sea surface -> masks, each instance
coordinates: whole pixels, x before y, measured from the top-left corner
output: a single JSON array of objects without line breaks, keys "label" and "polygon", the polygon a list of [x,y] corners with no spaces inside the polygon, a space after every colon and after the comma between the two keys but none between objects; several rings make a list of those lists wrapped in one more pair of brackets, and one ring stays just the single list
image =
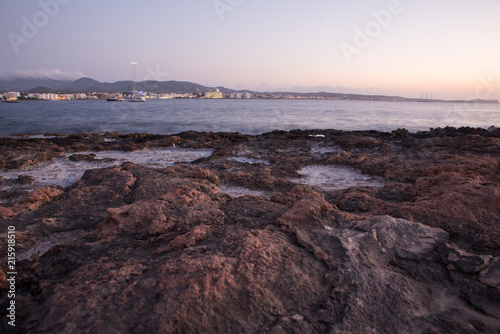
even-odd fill
[{"label": "sea surface", "polygon": [[42,135],[46,133],[102,133],[106,132],[135,133],[172,134],[188,131],[240,132],[246,134],[259,134],[275,130],[313,129],[364,130],[392,131],[401,127],[413,132],[432,128],[450,126],[458,127],[465,126],[486,128],[500,125],[500,104],[462,103],[437,103],[359,101],[312,100],[149,100],[145,103],[110,102],[99,100],[65,101],[24,101],[18,104],[0,103],[0,136],[8,136],[16,134]]}]

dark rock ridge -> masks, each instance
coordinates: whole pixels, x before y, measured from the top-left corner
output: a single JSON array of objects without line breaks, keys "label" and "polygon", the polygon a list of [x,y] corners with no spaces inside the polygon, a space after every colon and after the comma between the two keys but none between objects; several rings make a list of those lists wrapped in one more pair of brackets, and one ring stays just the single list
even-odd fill
[{"label": "dark rock ridge", "polygon": [[[7,325],[6,243],[0,243],[1,331],[17,333],[489,333],[500,333],[500,132],[468,128],[446,128],[412,134],[400,129],[391,133],[322,130],[273,132],[254,137],[235,133],[207,133],[187,132],[175,135],[119,134],[81,134],[40,138],[0,138],[0,167],[5,170],[27,169],[64,155],[75,161],[94,162],[95,156],[78,152],[113,150],[129,151],[155,147],[212,148],[215,154],[188,164],[181,163],[163,168],[152,168],[126,163],[108,168],[87,170],[82,178],[70,187],[51,186],[33,190],[31,178],[0,179],[0,237],[6,241],[7,226],[16,226],[17,257],[16,328]],[[313,165],[349,166],[384,179],[384,187],[355,187],[334,191],[293,183],[301,167]],[[223,184],[270,192],[270,197],[251,196],[233,197],[218,190]]]}]

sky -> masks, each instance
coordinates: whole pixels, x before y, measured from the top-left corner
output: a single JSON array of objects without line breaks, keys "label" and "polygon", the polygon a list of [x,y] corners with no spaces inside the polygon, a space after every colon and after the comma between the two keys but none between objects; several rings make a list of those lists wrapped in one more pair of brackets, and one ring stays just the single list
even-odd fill
[{"label": "sky", "polygon": [[362,0],[352,1],[330,0],[192,0],[186,1],[152,0],[17,0],[2,2],[0,13],[0,79],[19,77],[38,77],[71,80],[86,76],[105,83],[123,80],[143,80],[168,80],[191,81],[202,85],[262,91],[331,92],[394,95],[409,97],[433,96],[438,99],[500,99],[500,0]]}]

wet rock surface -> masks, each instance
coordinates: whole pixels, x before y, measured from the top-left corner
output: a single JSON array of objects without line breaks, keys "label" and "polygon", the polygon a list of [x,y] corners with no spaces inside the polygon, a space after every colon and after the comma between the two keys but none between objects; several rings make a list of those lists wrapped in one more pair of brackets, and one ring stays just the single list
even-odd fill
[{"label": "wet rock surface", "polygon": [[[64,188],[56,185],[37,188],[33,177],[0,178],[0,238],[7,241],[7,226],[16,227],[16,328],[7,325],[6,243],[0,243],[0,299],[1,331],[17,333],[150,333],[154,332],[253,333],[499,333],[500,327],[500,132],[466,128],[446,128],[412,134],[400,129],[391,133],[320,130],[276,132],[253,136],[231,133],[209,133],[187,132],[175,135],[119,134],[81,134],[43,138],[0,138],[0,169],[23,171],[61,157],[98,164],[93,153],[111,150],[131,151],[172,147],[180,149],[213,149],[213,155],[195,161],[154,168],[127,162],[104,168],[88,169],[76,183]],[[354,184],[340,189],[293,181],[302,177],[299,172],[307,166],[347,167],[384,182],[376,186]],[[226,187],[248,188],[249,195],[233,196],[220,191]]]}]

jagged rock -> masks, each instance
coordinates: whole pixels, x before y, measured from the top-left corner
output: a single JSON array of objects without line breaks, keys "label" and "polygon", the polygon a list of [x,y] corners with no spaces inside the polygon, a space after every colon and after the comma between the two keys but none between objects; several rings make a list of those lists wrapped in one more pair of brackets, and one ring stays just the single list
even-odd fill
[{"label": "jagged rock", "polygon": [[476,273],[480,272],[486,268],[490,265],[493,258],[491,255],[480,255],[469,253],[459,249],[454,248],[450,250],[447,260],[457,269],[467,273]]},{"label": "jagged rock", "polygon": [[7,218],[20,214],[25,214],[34,211],[38,209],[42,206],[51,202],[58,199],[63,193],[61,187],[56,186],[52,186],[39,189],[24,195],[18,200],[13,204],[11,208],[0,207],[0,217]]},{"label": "jagged rock", "polygon": [[70,156],[69,157],[68,159],[75,162],[79,162],[84,161],[91,162],[97,159],[97,155],[95,154],[74,154]]},{"label": "jagged rock", "polygon": [[0,207],[0,218],[5,219],[6,219],[15,215],[15,213],[12,209],[4,207]]},{"label": "jagged rock", "polygon": [[0,269],[0,289],[7,289],[10,284],[11,283],[7,283],[7,277],[1,267]]},{"label": "jagged rock", "polygon": [[448,240],[448,233],[439,228],[435,228],[421,224],[408,221],[404,219],[398,219],[387,216],[377,217],[357,224],[357,227],[373,234],[374,238],[381,242],[382,246],[391,253],[403,259],[418,260],[423,260],[433,251]]},{"label": "jagged rock", "polygon": [[15,207],[19,208],[19,210],[26,210],[33,211],[37,209],[42,205],[48,203],[57,199],[64,191],[59,187],[53,186],[51,187],[47,187],[40,189],[36,190],[28,195],[22,197]]},{"label": "jagged rock", "polygon": [[19,175],[17,181],[19,183],[24,185],[33,183],[35,180],[35,178],[31,176],[27,175]]},{"label": "jagged rock", "polygon": [[278,223],[284,226],[288,226],[292,228],[297,225],[303,225],[309,223],[311,220],[307,218],[312,218],[312,220],[316,220],[321,219],[322,212],[323,213],[334,210],[331,204],[330,204],[325,200],[323,195],[315,191],[311,188],[307,186],[295,186],[290,192],[291,196],[296,196],[298,200],[278,219]]},{"label": "jagged rock", "polygon": [[198,225],[200,226],[195,226],[192,230],[185,234],[178,236],[170,242],[169,247],[176,249],[180,249],[193,246],[198,242],[210,236],[211,232],[210,226],[204,225]]},{"label": "jagged rock", "polygon": [[500,290],[500,258],[496,257],[491,261],[491,265],[480,273],[480,281],[483,283],[493,287],[497,289],[498,290]]}]

